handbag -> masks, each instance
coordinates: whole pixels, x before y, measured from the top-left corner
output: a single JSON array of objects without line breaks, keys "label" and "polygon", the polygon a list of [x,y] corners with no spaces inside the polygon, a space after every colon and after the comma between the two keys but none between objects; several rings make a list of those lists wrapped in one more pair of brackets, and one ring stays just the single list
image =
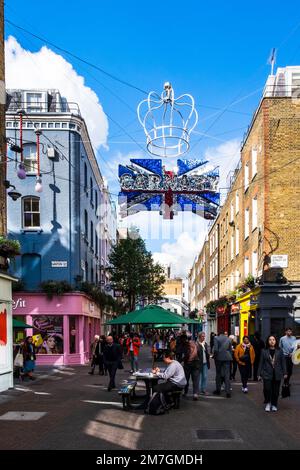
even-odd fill
[{"label": "handbag", "polygon": [[282,386],[281,393],[281,397],[284,398],[290,397],[290,385],[288,384],[283,384]]},{"label": "handbag", "polygon": [[23,354],[19,352],[16,356],[14,360],[14,366],[17,367],[23,368],[24,364],[24,361]]},{"label": "handbag", "polygon": [[124,368],[122,361],[123,360],[119,360],[117,368],[123,370],[121,369],[125,369]]}]

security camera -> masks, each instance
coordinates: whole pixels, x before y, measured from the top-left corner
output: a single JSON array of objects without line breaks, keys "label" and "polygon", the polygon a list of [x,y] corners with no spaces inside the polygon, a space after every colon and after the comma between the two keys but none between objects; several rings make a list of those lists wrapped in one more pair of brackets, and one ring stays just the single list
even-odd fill
[{"label": "security camera", "polygon": [[9,197],[11,197],[13,201],[17,201],[21,196],[21,193],[20,193],[14,189],[12,190],[7,193]]}]

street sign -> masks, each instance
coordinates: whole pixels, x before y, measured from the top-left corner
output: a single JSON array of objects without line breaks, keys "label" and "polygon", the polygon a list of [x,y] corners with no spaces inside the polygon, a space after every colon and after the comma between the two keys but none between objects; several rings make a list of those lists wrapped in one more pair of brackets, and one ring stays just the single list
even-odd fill
[{"label": "street sign", "polygon": [[288,255],[271,255],[271,262],[270,266],[273,268],[287,268],[288,266]]},{"label": "street sign", "polygon": [[68,264],[67,261],[51,261],[51,267],[58,268],[67,268]]}]

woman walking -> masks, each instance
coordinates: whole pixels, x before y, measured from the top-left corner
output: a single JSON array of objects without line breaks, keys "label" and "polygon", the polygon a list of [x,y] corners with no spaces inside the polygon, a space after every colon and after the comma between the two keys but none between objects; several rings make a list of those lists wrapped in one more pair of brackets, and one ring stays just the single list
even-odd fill
[{"label": "woman walking", "polygon": [[253,346],[251,344],[248,336],[243,336],[243,342],[236,347],[234,354],[236,360],[238,364],[241,377],[242,385],[242,393],[248,393],[248,388],[247,386],[248,380],[251,375],[252,366],[254,362],[255,358],[255,354]]},{"label": "woman walking", "polygon": [[266,348],[262,351],[260,361],[258,372],[258,376],[262,378],[263,380],[265,404],[265,411],[268,412],[272,411],[276,412],[278,408],[277,407],[280,388],[280,385],[282,378],[287,379],[287,374],[286,363],[282,349],[279,348],[277,339],[274,335],[270,335],[267,339],[266,344]]},{"label": "woman walking", "polygon": [[33,345],[33,340],[32,336],[28,336],[25,340],[22,349],[24,360],[23,377],[23,380],[26,375],[28,376],[30,380],[35,380],[35,377],[33,376],[33,372],[35,368],[36,354],[36,349],[34,343]]}]

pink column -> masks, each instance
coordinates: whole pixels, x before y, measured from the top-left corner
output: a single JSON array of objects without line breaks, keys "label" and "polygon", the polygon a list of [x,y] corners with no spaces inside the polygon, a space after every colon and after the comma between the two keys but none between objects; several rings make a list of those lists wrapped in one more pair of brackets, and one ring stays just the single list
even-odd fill
[{"label": "pink column", "polygon": [[[25,321],[28,325],[32,325],[33,319],[31,315],[26,315],[26,319]],[[33,334],[33,330],[32,328],[28,328],[27,330],[26,328],[26,336],[31,336]]]},{"label": "pink column", "polygon": [[84,317],[82,314],[79,318],[79,348],[80,360],[81,364],[84,364]]},{"label": "pink column", "polygon": [[64,365],[67,365],[68,363],[68,356],[70,352],[70,346],[69,327],[69,319],[68,315],[64,315],[63,318],[63,328],[64,348]]}]

